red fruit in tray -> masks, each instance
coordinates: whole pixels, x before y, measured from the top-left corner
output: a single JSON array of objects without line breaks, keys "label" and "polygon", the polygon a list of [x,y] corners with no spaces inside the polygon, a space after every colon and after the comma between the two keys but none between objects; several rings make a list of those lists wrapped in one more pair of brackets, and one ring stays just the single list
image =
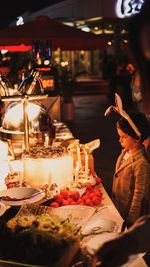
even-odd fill
[{"label": "red fruit in tray", "polygon": [[83,195],[81,199],[85,202],[88,198],[89,200],[89,196],[87,195]]},{"label": "red fruit in tray", "polygon": [[67,201],[69,200],[64,199],[62,202],[62,206],[65,206],[71,204]]},{"label": "red fruit in tray", "polygon": [[54,201],[60,204],[62,203],[62,199],[63,199],[61,194],[56,194],[54,197]]},{"label": "red fruit in tray", "polygon": [[94,205],[93,201],[91,199],[87,199],[86,201],[85,199],[85,205],[92,206]]},{"label": "red fruit in tray", "polygon": [[72,191],[70,195],[71,196],[73,200],[77,201],[80,197],[80,195],[78,191]]},{"label": "red fruit in tray", "polygon": [[67,201],[69,202],[70,205],[72,201],[73,203],[73,199],[70,197],[68,199],[67,197]]},{"label": "red fruit in tray", "polygon": [[86,182],[84,185],[86,186],[84,187],[91,188],[92,186],[93,185],[89,182]]},{"label": "red fruit in tray", "polygon": [[89,187],[88,189],[87,187],[85,192],[88,194],[92,193],[93,191],[93,187]]},{"label": "red fruit in tray", "polygon": [[98,188],[94,188],[93,193],[98,196],[102,196],[101,190]]},{"label": "red fruit in tray", "polygon": [[69,204],[71,205],[75,205],[78,204],[74,201],[73,201]]},{"label": "red fruit in tray", "polygon": [[80,203],[77,204],[79,205],[85,205],[85,203],[84,202],[80,202]]},{"label": "red fruit in tray", "polygon": [[56,202],[52,202],[50,205],[50,207],[55,207],[55,208],[59,207],[59,204]]},{"label": "red fruit in tray", "polygon": [[95,195],[95,194],[93,192],[89,194],[90,199],[91,199],[96,196]]},{"label": "red fruit in tray", "polygon": [[78,199],[76,203],[76,204],[80,205],[84,205],[84,201],[82,199]]},{"label": "red fruit in tray", "polygon": [[64,199],[67,199],[69,197],[69,193],[67,189],[62,189],[61,188],[60,193]]},{"label": "red fruit in tray", "polygon": [[95,178],[96,182],[96,184],[98,184],[102,183],[102,182],[101,178],[100,178],[96,176]]},{"label": "red fruit in tray", "polygon": [[16,186],[12,183],[9,183],[7,186],[8,190],[10,188],[12,188]]},{"label": "red fruit in tray", "polygon": [[97,196],[95,196],[95,198],[94,196],[92,200],[94,204],[94,205],[98,205],[101,204],[101,198]]}]

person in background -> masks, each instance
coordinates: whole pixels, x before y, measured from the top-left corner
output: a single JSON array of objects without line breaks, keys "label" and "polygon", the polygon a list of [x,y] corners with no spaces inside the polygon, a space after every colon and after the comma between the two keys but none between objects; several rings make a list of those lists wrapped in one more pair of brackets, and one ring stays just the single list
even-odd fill
[{"label": "person in background", "polygon": [[128,227],[132,225],[141,215],[147,214],[148,203],[149,201],[148,197],[150,184],[150,166],[144,145],[142,144],[150,135],[150,130],[148,122],[144,114],[139,112],[139,113],[131,112],[129,115],[133,123],[135,124],[141,135],[141,137],[139,137],[126,119],[122,117],[117,123],[117,130],[119,137],[119,141],[123,149],[116,163],[116,168],[113,180],[112,193],[112,199],[116,207],[125,221],[124,225]]},{"label": "person in background", "polygon": [[117,66],[117,62],[116,58],[112,55],[108,55],[107,58],[107,64],[105,64],[105,74],[104,78],[108,81],[109,87],[109,91],[110,89],[108,97],[111,104],[114,104],[114,96],[116,92],[117,87],[116,84],[116,76]]},{"label": "person in background", "polygon": [[133,110],[133,102],[132,97],[131,82],[134,71],[134,68],[131,68],[131,63],[128,62],[128,60],[122,59],[120,60],[118,60],[118,62],[116,72],[116,91],[120,96],[121,97],[124,104],[124,106],[125,110],[129,111]]},{"label": "person in background", "polygon": [[134,71],[136,72],[134,74],[131,81],[132,97],[134,105],[134,109],[137,111],[143,112],[143,105],[142,96],[141,79],[140,75],[138,71]]},{"label": "person in background", "polygon": [[128,28],[129,43],[132,56],[141,78],[141,89],[143,104],[143,110],[148,120],[150,120],[150,2],[149,0],[145,0],[143,5],[141,11],[133,16],[129,19]]}]

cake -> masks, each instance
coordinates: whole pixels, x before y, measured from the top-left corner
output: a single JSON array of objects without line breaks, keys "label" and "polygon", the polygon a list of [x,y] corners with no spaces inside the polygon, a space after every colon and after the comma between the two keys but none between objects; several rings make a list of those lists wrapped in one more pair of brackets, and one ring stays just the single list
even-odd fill
[{"label": "cake", "polygon": [[27,184],[32,187],[41,188],[47,184],[49,185],[49,186],[53,184],[57,184],[57,186],[61,188],[70,184],[73,182],[73,160],[72,156],[68,153],[66,149],[60,146],[61,147],[53,147],[51,146],[45,147],[41,145],[37,145],[35,146],[30,148],[30,150],[28,153],[26,152],[23,153],[22,161],[23,165],[23,181]]}]

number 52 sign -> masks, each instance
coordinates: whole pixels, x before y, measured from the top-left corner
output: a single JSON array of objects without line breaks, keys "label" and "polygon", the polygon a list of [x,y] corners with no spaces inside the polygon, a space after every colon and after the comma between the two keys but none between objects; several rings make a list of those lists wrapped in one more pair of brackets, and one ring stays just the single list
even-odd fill
[{"label": "number 52 sign", "polygon": [[117,16],[121,18],[128,17],[136,13],[139,13],[141,9],[143,4],[144,4],[144,0],[117,0],[116,9]]}]

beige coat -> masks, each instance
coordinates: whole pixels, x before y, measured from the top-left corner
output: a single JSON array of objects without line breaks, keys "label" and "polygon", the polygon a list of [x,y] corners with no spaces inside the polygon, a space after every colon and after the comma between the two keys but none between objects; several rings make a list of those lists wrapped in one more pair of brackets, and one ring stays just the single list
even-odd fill
[{"label": "beige coat", "polygon": [[139,151],[132,155],[125,161],[121,165],[121,162],[126,152],[124,149],[118,159],[116,164],[116,168],[113,181],[112,196],[113,201],[121,215],[128,223],[132,223],[145,212],[146,207],[145,207],[148,197],[150,190],[149,191],[150,183],[150,164],[147,159],[145,152],[144,145]]}]

